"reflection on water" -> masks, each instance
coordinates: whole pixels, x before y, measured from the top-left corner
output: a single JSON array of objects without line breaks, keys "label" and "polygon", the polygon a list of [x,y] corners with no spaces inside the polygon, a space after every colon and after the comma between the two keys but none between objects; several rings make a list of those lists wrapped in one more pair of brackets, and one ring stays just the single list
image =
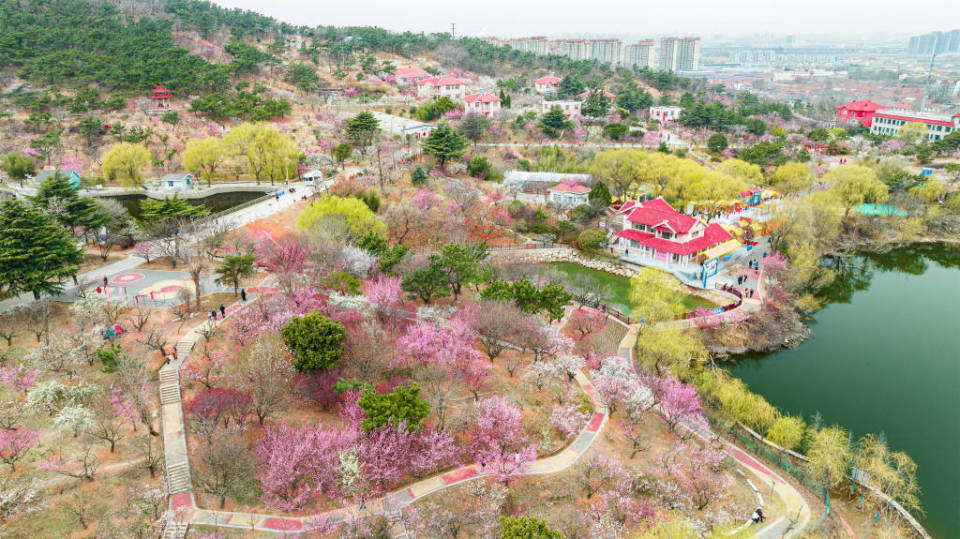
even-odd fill
[{"label": "reflection on water", "polygon": [[[204,206],[212,213],[219,212],[239,205],[245,202],[264,196],[263,192],[231,192],[229,193],[217,193],[204,198],[192,199],[186,201],[191,204]],[[141,215],[140,202],[148,197],[142,194],[126,194],[109,197],[103,197],[115,200],[126,209],[133,218],[139,219]]]},{"label": "reflection on water", "polygon": [[960,528],[960,468],[956,463],[960,453],[960,428],[955,414],[960,410],[960,308],[960,247],[954,245],[920,244],[881,254],[867,254],[842,260],[832,259],[823,261],[837,271],[837,279],[820,294],[826,305],[811,321],[814,336],[796,348],[769,354],[744,355],[728,369],[785,413],[803,415],[808,421],[819,412],[826,424],[839,423],[858,437],[868,432],[885,433],[892,450],[904,450],[918,463],[918,475],[926,516],[920,519],[934,537],[954,537]]}]

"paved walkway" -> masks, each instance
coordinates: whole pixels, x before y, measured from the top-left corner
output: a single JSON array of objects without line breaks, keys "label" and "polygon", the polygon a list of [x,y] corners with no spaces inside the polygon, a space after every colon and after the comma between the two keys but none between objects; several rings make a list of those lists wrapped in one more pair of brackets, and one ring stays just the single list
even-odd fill
[{"label": "paved walkway", "polygon": [[[297,191],[289,194],[289,187],[283,186],[279,189],[285,191],[284,195],[243,208],[218,218],[216,222],[221,223],[230,229],[239,228],[249,223],[282,211],[302,200],[303,195],[309,196],[314,193],[314,184],[307,182],[290,183]],[[125,272],[132,270],[147,261],[140,257],[130,255],[123,259],[78,275],[78,283],[93,283],[87,288],[102,285],[102,278],[106,276],[112,279]],[[31,293],[25,293],[12,298],[0,301],[0,314],[19,306],[35,301]],[[59,301],[72,301],[76,299],[80,287],[73,285],[69,279],[61,294],[53,298]],[[135,281],[111,282],[111,287],[125,287]],[[320,183],[316,188],[320,191],[326,191],[333,181]],[[124,290],[110,290],[113,292],[124,293]],[[176,283],[169,283],[170,286],[184,285]],[[146,270],[132,273],[148,273]],[[134,296],[142,292],[137,291]],[[177,296],[174,290],[173,297]]]},{"label": "paved walkway", "polygon": [[[179,367],[186,361],[204,323],[190,331],[177,345],[179,359],[164,367],[160,372],[163,426],[170,498],[170,512],[174,520],[169,522],[164,537],[182,537],[189,525],[205,525],[279,533],[298,533],[326,523],[333,524],[362,516],[385,515],[390,519],[393,536],[406,536],[399,513],[404,507],[426,496],[462,483],[490,476],[478,463],[469,463],[402,487],[380,498],[368,501],[363,508],[355,504],[347,507],[305,516],[223,511],[197,508],[189,476],[189,464],[186,446],[186,429],[179,399]],[[595,410],[594,415],[572,443],[556,454],[534,461],[523,475],[543,475],[561,472],[574,464],[594,443],[609,419],[607,407],[598,399],[596,391],[587,375],[580,370],[574,380],[589,398]],[[803,527],[809,519],[809,506],[795,490],[762,464],[730,444],[725,444],[725,449],[750,471],[762,479],[783,485],[779,492],[790,510],[797,506],[801,524],[788,537]],[[781,518],[765,526],[758,537],[781,537],[788,529],[786,519]],[[707,441],[717,438],[708,430],[694,433]],[[244,306],[235,303],[228,310],[228,316]],[[791,490],[799,501],[792,504]],[[554,327],[562,327],[562,321]]]},{"label": "paved walkway", "polygon": [[[133,256],[128,257],[99,268],[78,275],[78,283],[93,283],[94,287],[102,283],[103,276],[114,275],[134,268],[145,262],[144,258]],[[15,297],[0,301],[0,314],[14,308],[34,301],[33,294],[28,292]],[[70,284],[65,286],[63,292],[53,299],[64,301],[71,301],[76,298],[79,286],[72,285],[72,281],[66,281]]]}]

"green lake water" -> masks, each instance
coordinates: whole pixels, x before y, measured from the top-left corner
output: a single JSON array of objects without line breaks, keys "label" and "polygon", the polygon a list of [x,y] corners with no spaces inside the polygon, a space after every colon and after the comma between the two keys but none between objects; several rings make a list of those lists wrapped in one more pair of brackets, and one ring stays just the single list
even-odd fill
[{"label": "green lake water", "polygon": [[811,325],[813,336],[796,348],[771,354],[744,357],[729,370],[785,413],[802,414],[808,421],[819,411],[825,424],[840,423],[857,437],[867,432],[884,433],[892,450],[904,450],[916,461],[923,506],[927,514],[918,518],[934,537],[960,537],[960,246],[926,245],[900,249],[884,255],[866,255],[853,260],[825,296],[831,302],[815,315]]},{"label": "green lake water", "polygon": [[[207,197],[195,199],[188,199],[187,202],[194,205],[201,205],[205,207],[212,213],[216,213],[264,196],[264,192],[241,192],[217,193]],[[142,194],[126,194],[110,197],[104,197],[115,200],[125,208],[126,208],[132,217],[139,218],[141,214],[140,205],[140,201],[148,197]]]},{"label": "green lake water", "polygon": [[[630,316],[632,308],[629,304],[629,298],[630,282],[629,278],[571,263],[556,262],[544,265],[557,271],[567,279],[572,279],[579,275],[588,275],[605,287],[604,301],[611,306]],[[699,296],[685,295],[683,302],[685,312],[695,311],[697,307],[713,308],[717,305]]]}]

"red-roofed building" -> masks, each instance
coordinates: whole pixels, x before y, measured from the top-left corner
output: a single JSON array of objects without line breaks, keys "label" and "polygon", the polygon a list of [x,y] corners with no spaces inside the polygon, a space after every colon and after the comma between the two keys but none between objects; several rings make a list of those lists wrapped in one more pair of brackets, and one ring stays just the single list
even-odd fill
[{"label": "red-roofed building", "polygon": [[885,108],[883,105],[866,100],[858,100],[836,107],[836,115],[838,123],[843,124],[852,124],[858,122],[870,129],[873,116],[877,110]]},{"label": "red-roofed building", "polygon": [[482,114],[489,117],[496,115],[501,109],[501,101],[497,95],[490,93],[480,93],[468,95],[464,97],[465,105],[465,114]]},{"label": "red-roofed building", "polygon": [[[150,92],[150,98],[157,101],[157,109],[164,109],[169,108],[169,101],[172,97],[172,92],[168,89],[159,84]],[[157,111],[158,113],[163,111]]]},{"label": "red-roofed building", "polygon": [[640,264],[653,263],[679,269],[685,266],[699,265],[698,256],[710,248],[732,239],[733,235],[717,223],[707,224],[702,219],[678,212],[660,197],[646,202],[624,203],[618,211],[624,215],[624,228],[616,234],[623,258]]},{"label": "red-roofed building", "polygon": [[534,82],[536,91],[542,94],[555,92],[562,79],[551,74],[537,79]]},{"label": "red-roofed building", "polygon": [[562,183],[552,187],[548,191],[548,201],[562,208],[570,208],[590,203],[588,195],[591,189],[581,184],[574,184]]},{"label": "red-roofed building", "polygon": [[418,95],[437,98],[442,97],[448,97],[453,100],[460,101],[464,100],[466,88],[466,83],[452,76],[444,76],[442,77],[431,77],[418,81]]},{"label": "red-roofed building", "polygon": [[411,85],[431,77],[430,73],[417,66],[405,67],[397,68],[394,73],[398,85]]}]

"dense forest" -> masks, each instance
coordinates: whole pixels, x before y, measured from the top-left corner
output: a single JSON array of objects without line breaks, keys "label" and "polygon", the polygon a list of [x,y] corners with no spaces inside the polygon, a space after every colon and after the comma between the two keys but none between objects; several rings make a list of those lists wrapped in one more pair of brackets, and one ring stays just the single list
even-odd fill
[{"label": "dense forest", "polygon": [[213,65],[176,44],[171,34],[172,21],[145,17],[133,21],[113,3],[96,3],[85,0],[38,0],[26,3],[15,0],[0,0],[0,64],[21,67],[20,75],[35,84],[52,84],[82,86],[93,83],[110,90],[143,90],[160,83],[178,92],[197,92],[221,90],[231,85],[226,67]]}]

